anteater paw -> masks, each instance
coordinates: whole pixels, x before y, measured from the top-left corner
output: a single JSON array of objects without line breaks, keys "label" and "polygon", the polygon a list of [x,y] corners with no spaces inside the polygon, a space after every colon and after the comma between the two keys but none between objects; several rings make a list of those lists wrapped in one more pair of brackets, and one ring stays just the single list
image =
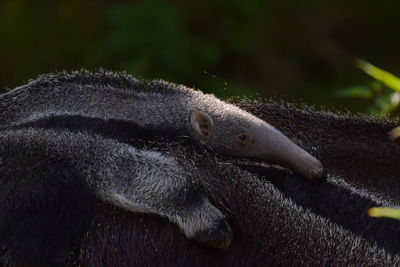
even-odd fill
[{"label": "anteater paw", "polygon": [[231,229],[226,219],[221,219],[214,224],[210,227],[199,232],[193,237],[196,241],[205,246],[213,248],[218,250],[224,252],[229,248],[232,242],[233,236]]}]

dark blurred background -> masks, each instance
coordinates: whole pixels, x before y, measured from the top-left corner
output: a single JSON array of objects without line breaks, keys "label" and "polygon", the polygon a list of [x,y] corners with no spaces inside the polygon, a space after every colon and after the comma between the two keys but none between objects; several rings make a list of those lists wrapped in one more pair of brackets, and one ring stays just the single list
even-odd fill
[{"label": "dark blurred background", "polygon": [[22,84],[41,73],[84,68],[94,70],[100,67],[113,70],[125,70],[129,73],[149,79],[161,78],[212,92],[221,97],[233,95],[252,97],[269,97],[361,112],[364,100],[351,100],[336,97],[334,92],[343,88],[364,83],[369,78],[353,65],[355,59],[362,58],[395,74],[400,74],[400,0],[395,0],[309,1],[289,0],[231,0],[119,1],[103,0],[91,1],[69,0],[54,1],[0,0],[0,87],[3,91]]}]

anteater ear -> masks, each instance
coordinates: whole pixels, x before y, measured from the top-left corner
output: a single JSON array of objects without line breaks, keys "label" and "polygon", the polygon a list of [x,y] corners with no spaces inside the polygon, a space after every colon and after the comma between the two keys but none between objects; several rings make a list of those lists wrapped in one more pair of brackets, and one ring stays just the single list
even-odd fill
[{"label": "anteater ear", "polygon": [[203,139],[207,139],[212,137],[214,128],[213,121],[210,116],[206,113],[199,111],[194,111],[191,115],[191,125],[194,130],[195,134],[200,138]]}]

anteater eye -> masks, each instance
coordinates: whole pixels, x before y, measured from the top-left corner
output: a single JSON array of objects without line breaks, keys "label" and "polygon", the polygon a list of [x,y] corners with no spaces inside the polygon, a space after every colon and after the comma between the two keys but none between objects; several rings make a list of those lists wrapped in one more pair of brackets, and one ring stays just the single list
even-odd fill
[{"label": "anteater eye", "polygon": [[241,133],[237,135],[236,138],[238,142],[244,144],[248,142],[249,138],[248,134],[244,133]]}]

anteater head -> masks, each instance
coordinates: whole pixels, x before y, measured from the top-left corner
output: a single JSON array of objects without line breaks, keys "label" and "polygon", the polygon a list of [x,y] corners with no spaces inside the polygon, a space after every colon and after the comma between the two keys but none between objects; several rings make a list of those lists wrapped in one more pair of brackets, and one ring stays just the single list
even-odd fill
[{"label": "anteater head", "polygon": [[264,121],[232,105],[219,101],[218,105],[214,105],[206,107],[203,106],[203,110],[196,110],[192,111],[190,118],[191,133],[195,139],[211,147],[228,155],[242,157],[259,159],[269,161],[281,165],[286,166],[302,176],[312,180],[320,179],[324,177],[324,171],[322,165],[318,160],[294,143],[287,137],[279,131]]}]

